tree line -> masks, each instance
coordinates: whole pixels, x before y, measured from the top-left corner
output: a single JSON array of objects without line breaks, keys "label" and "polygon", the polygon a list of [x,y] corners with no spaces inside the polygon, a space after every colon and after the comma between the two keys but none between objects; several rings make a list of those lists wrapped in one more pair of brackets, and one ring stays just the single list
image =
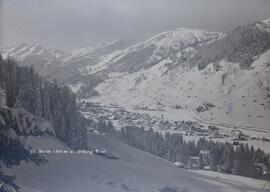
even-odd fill
[{"label": "tree line", "polygon": [[[185,141],[182,134],[178,133],[168,133],[163,134],[150,129],[139,128],[130,126],[119,129],[121,130],[116,130],[113,126],[111,122],[107,122],[104,120],[100,120],[96,127],[97,130],[110,136],[122,141],[127,144],[134,147],[161,157],[172,162],[178,161],[187,164],[189,160],[189,157],[195,156],[200,158],[201,164],[200,163],[202,169],[205,164],[209,166],[210,170],[250,177],[270,180],[270,176],[269,172],[270,168],[270,156],[261,149],[255,149],[254,147],[247,144],[241,144],[237,146],[227,142],[223,143],[216,142],[202,138],[200,138],[197,142],[193,141]],[[208,154],[206,159],[204,158],[204,154],[200,153],[207,150]]]}]

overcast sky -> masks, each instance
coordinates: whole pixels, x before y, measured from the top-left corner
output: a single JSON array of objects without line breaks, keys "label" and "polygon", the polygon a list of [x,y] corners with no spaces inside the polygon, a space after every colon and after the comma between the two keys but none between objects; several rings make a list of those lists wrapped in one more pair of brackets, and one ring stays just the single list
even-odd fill
[{"label": "overcast sky", "polygon": [[5,46],[16,45],[23,42],[32,43],[38,43],[50,47],[69,49],[95,45],[98,43],[119,39],[134,38],[145,38],[157,33],[168,30],[181,27],[194,28],[202,28],[215,31],[228,31],[239,25],[243,25],[258,20],[270,18],[270,0],[4,0],[0,1],[0,46]]}]

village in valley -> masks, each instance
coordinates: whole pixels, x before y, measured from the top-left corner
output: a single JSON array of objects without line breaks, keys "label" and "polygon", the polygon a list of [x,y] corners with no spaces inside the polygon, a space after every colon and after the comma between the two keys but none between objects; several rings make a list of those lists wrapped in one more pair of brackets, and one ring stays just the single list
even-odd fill
[{"label": "village in valley", "polygon": [[[258,148],[260,147],[259,142],[265,146],[270,145],[270,140],[261,136],[255,137],[256,134],[252,134],[252,130],[242,128],[232,127],[231,128],[218,125],[204,123],[198,119],[194,119],[194,121],[183,121],[185,120],[174,121],[166,120],[163,115],[158,116],[152,116],[147,113],[135,112],[131,112],[121,107],[115,106],[104,106],[99,103],[85,102],[80,103],[81,110],[86,118],[91,119],[96,118],[96,120],[101,119],[108,122],[111,122],[116,129],[120,129],[128,126],[147,129],[152,129],[161,133],[181,133],[183,137],[186,141],[197,141],[202,138],[212,141],[224,142],[232,143],[236,147],[242,143],[245,144],[251,144]],[[210,170],[209,161],[210,156],[208,150],[201,150],[198,156],[191,156],[185,164],[179,161],[173,162],[176,167],[192,170]],[[263,174],[270,174],[270,171],[263,164],[257,165],[257,168],[261,170]],[[91,133],[98,133],[96,129],[90,126],[87,130]],[[224,172],[224,168],[222,166],[218,166],[216,172]],[[102,156],[106,156],[106,151],[104,155],[102,152]],[[263,130],[261,134],[265,134]],[[103,149],[95,149],[99,151]],[[203,107],[210,106],[209,104]]]},{"label": "village in valley", "polygon": [[[189,120],[180,120],[174,121],[166,119],[163,114],[158,116],[149,114],[147,109],[142,113],[143,109],[136,113],[136,110],[132,111],[127,111],[125,108],[116,106],[104,106],[99,103],[87,102],[83,102],[80,104],[81,110],[86,118],[91,119],[102,119],[106,121],[111,121],[116,129],[120,129],[127,126],[134,126],[138,128],[151,129],[164,133],[168,132],[173,133],[181,133],[186,140],[197,140],[200,138],[205,138],[210,140],[233,143],[236,146],[242,143],[250,143],[260,148],[262,142],[266,146],[270,145],[270,138],[267,138],[268,132],[264,130],[254,130],[247,127],[229,127],[230,125],[221,124],[210,122],[206,122],[202,120],[195,117],[193,121]],[[199,107],[195,110],[201,110],[204,108],[213,107],[213,104],[208,104]]]}]

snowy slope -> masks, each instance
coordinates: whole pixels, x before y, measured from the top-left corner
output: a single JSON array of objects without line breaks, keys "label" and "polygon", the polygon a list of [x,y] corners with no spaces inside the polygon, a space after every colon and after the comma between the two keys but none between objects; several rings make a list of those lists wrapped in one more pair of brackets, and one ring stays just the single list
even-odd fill
[{"label": "snowy slope", "polygon": [[[231,55],[225,53],[224,58],[213,63],[209,63],[204,69],[198,69],[197,64],[200,60],[194,60],[191,55],[196,55],[198,47],[205,47],[211,42],[219,41],[217,45],[217,50],[224,39],[226,39],[237,36],[240,32],[247,33],[255,33],[255,37],[260,35],[261,31],[266,42],[266,37],[270,37],[268,21],[264,21],[255,23],[249,26],[241,28],[229,34],[229,37],[215,33],[208,33],[197,30],[186,30],[182,29],[174,32],[166,32],[153,37],[143,43],[131,47],[123,51],[109,63],[105,67],[110,69],[107,78],[96,86],[97,95],[93,97],[83,99],[93,102],[98,102],[108,105],[115,105],[122,106],[130,110],[139,109],[154,109],[162,111],[158,115],[162,113],[169,118],[175,120],[192,120],[197,119],[219,123],[225,123],[232,127],[244,127],[269,130],[270,118],[270,100],[269,96],[270,76],[270,48],[264,47],[258,48],[262,54],[254,56],[249,68],[245,69],[240,63],[230,62],[225,59]],[[147,62],[132,62],[140,58],[137,54],[139,51],[151,46],[155,46],[155,51],[147,56]],[[203,111],[196,111],[197,108],[206,104],[211,103],[215,106]],[[134,70],[122,70],[123,66],[127,67],[130,63],[138,69]],[[256,39],[251,41],[251,45],[258,43]],[[158,57],[161,49],[164,57]],[[246,47],[240,48],[236,51],[240,52]],[[151,64],[152,59],[156,61],[154,65]],[[175,109],[177,104],[181,109]],[[169,49],[171,55],[166,54]],[[133,60],[123,59],[125,58],[133,58]],[[241,39],[239,43],[245,41]],[[221,51],[226,51],[229,47]],[[247,54],[247,59],[251,56]],[[170,50],[178,50],[173,52]]]},{"label": "snowy slope", "polygon": [[[25,163],[17,167],[10,169],[6,169],[6,172],[17,175],[17,182],[22,188],[21,192],[72,192],[76,191],[81,192],[97,191],[106,192],[125,192],[129,191],[146,192],[175,191],[206,192],[232,191],[266,191],[270,189],[260,185],[250,186],[248,180],[240,185],[235,185],[233,181],[226,181],[226,185],[221,181],[216,181],[214,184],[212,180],[204,176],[198,176],[183,169],[176,168],[173,164],[147,153],[138,150],[121,143],[118,141],[102,136],[94,135],[89,135],[89,146],[95,148],[104,149],[118,156],[120,160],[110,160],[95,155],[83,154],[54,154],[46,155],[49,162],[38,167]],[[31,141],[38,147],[38,143],[42,149],[52,149],[53,146],[59,149],[67,149],[62,147],[60,143],[49,138]],[[45,144],[50,142],[50,145]]]},{"label": "snowy slope", "polygon": [[218,39],[222,37],[222,34],[214,32],[210,32],[202,30],[180,28],[172,31],[168,31],[158,34],[147,40],[143,42],[134,45],[122,51],[116,52],[109,55],[101,62],[94,66],[88,68],[89,74],[95,73],[101,70],[107,69],[111,72],[127,72],[129,73],[138,71],[142,69],[146,69],[155,65],[165,59],[169,58],[176,62],[183,61],[189,57],[193,54],[195,49],[201,46],[211,42]]},{"label": "snowy slope", "polygon": [[110,76],[117,76],[119,75],[135,73],[139,71],[143,71],[161,63],[171,68],[178,63],[182,63],[194,56],[197,50],[197,49],[223,37],[222,33],[210,32],[204,30],[179,28],[175,30],[163,32],[152,37],[147,40],[134,45],[122,50],[118,50],[99,58],[97,63],[96,61],[94,65],[87,65],[81,68],[81,72],[79,77],[74,77],[71,81],[67,82],[70,86],[84,98],[93,95],[93,88],[101,82],[107,79],[110,79]]},{"label": "snowy slope", "polygon": [[[219,63],[221,68],[217,73],[212,64],[200,72],[197,68],[189,69],[181,66],[177,67],[173,70],[168,70],[166,66],[162,62],[147,70],[137,72],[131,74],[113,77],[98,85],[96,89],[100,95],[91,98],[89,100],[107,104],[107,105],[114,104],[128,108],[143,108],[147,107],[156,109],[163,108],[170,113],[172,108],[177,105],[183,106],[182,110],[175,111],[175,113],[179,113],[183,112],[189,114],[189,118],[197,117],[203,119],[212,120],[218,122],[229,122],[234,124],[268,129],[270,116],[269,109],[269,104],[270,100],[260,87],[260,81],[268,87],[270,82],[270,69],[268,61],[270,61],[270,50],[256,60],[252,65],[253,70],[241,70],[238,64],[223,61]],[[196,108],[208,102],[212,103],[216,106],[204,112],[198,113]],[[176,118],[181,119],[180,115]]]},{"label": "snowy slope", "polygon": [[1,51],[2,56],[5,58],[10,57],[14,57],[19,61],[23,61],[30,57],[41,57],[44,59],[59,59],[59,60],[63,59],[69,55],[63,51],[55,49],[47,49],[41,46],[42,45],[35,44],[31,45],[26,43],[22,43],[21,45],[14,47],[3,48]]},{"label": "snowy slope", "polygon": [[36,71],[37,71],[43,76],[49,79],[54,77],[55,72],[61,70],[61,63],[68,61],[71,57],[72,55],[69,53],[56,49],[48,49],[36,44],[32,45],[24,43],[21,44],[21,45],[13,47],[5,48],[1,50],[1,54],[3,58],[11,57],[16,59],[20,65],[25,66],[33,66]]},{"label": "snowy slope", "polygon": [[[252,190],[256,191],[257,190],[253,188],[255,187],[260,188],[262,189],[258,191],[263,191],[263,189],[267,191],[270,186],[269,185],[270,183],[267,181],[253,179],[234,175],[221,173],[209,171],[201,170],[192,170],[190,171],[201,177],[201,176],[205,176],[204,177],[200,178],[209,182],[221,186],[224,190],[232,192],[236,192],[240,189],[234,189],[240,187],[242,191],[252,191]],[[233,185],[235,188],[233,189],[230,185]],[[208,181],[204,178],[205,177],[207,177]]]},{"label": "snowy slope", "polygon": [[28,66],[32,66],[44,77],[49,80],[58,79],[56,80],[64,81],[76,75],[80,75],[81,71],[84,71],[86,66],[90,66],[98,63],[103,56],[111,53],[115,51],[123,49],[129,46],[131,43],[121,40],[101,44],[94,47],[89,47],[71,50],[69,51],[64,51],[57,49],[49,49],[37,44],[30,45],[30,44],[23,43],[19,46],[3,48],[0,52],[3,58],[11,57],[16,59],[19,65]]}]

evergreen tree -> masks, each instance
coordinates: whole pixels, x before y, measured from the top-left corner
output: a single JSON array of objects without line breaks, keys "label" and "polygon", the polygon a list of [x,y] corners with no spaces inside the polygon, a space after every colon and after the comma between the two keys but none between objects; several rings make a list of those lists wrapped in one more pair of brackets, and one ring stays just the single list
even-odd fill
[{"label": "evergreen tree", "polygon": [[60,85],[56,82],[52,83],[45,81],[34,71],[33,67],[19,67],[11,57],[4,61],[0,56],[0,78],[1,84],[5,85],[5,87],[7,94],[7,105],[12,108],[15,107],[19,108],[21,107],[34,114],[43,117],[51,122],[55,130],[56,136],[62,141],[67,143],[72,147],[78,147],[85,148],[86,146],[86,127],[84,120],[78,111],[78,109],[75,96],[68,87]]}]

